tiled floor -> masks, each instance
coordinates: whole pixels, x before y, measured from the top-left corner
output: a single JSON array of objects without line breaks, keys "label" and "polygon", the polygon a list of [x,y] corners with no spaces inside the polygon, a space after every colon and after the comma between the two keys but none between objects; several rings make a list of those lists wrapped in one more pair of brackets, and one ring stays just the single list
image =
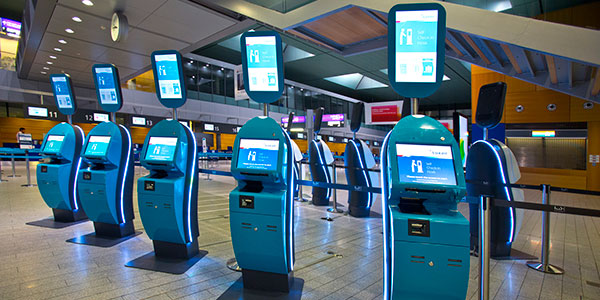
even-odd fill
[{"label": "tiled floor", "polygon": [[[226,261],[233,256],[229,232],[227,195],[235,184],[231,178],[212,176],[212,181],[200,180],[199,205],[200,247],[210,253],[184,275],[172,275],[123,267],[124,263],[153,250],[151,241],[143,234],[112,248],[101,248],[65,243],[66,239],[92,232],[94,227],[88,222],[63,229],[48,229],[24,225],[26,222],[50,216],[51,212],[44,204],[36,187],[21,187],[26,178],[21,177],[0,183],[0,299],[180,299],[216,299],[241,275],[226,268]],[[380,299],[382,287],[381,218],[358,219],[338,214],[332,215],[334,222],[320,220],[327,215],[324,208],[319,208],[303,203],[297,203],[295,228],[297,245],[296,252],[296,276],[305,280],[302,299]],[[600,299],[600,218],[554,215],[552,219],[551,262],[566,269],[564,276],[546,275],[530,270],[523,261],[492,261],[491,296],[497,299]],[[539,212],[526,212],[523,225],[514,247],[529,254],[539,255],[541,218]],[[600,209],[600,198],[552,193],[552,201],[556,203]],[[477,299],[478,273],[477,259],[472,257],[468,299]],[[538,201],[540,196],[538,192],[526,191],[526,198],[530,201]],[[343,205],[346,201],[346,193],[339,191],[339,199]],[[9,165],[4,163],[4,175],[10,174]],[[339,182],[345,182],[343,172],[338,173]],[[142,229],[139,217],[135,221],[136,228]],[[19,164],[18,173],[24,176],[24,168]],[[343,256],[334,258],[328,250]],[[305,194],[311,190],[305,187]],[[137,170],[138,175],[145,171]]]}]

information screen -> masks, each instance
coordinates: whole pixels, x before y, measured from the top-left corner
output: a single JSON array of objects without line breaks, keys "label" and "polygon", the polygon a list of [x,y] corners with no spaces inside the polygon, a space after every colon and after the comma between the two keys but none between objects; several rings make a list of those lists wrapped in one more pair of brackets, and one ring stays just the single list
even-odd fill
[{"label": "information screen", "polygon": [[71,97],[71,92],[68,87],[67,78],[63,76],[58,77],[51,77],[53,87],[59,108],[66,109],[73,109],[73,100]]},{"label": "information screen", "polygon": [[111,138],[110,136],[90,136],[89,139],[84,155],[89,156],[105,156],[108,149],[108,148]]},{"label": "information screen", "polygon": [[466,160],[468,152],[469,145],[468,144],[468,120],[465,116],[459,115],[459,148],[460,148],[463,167],[466,167]]},{"label": "information screen", "polygon": [[178,138],[174,137],[150,137],[148,148],[145,157],[146,160],[169,161],[173,160],[176,149],[177,143]]},{"label": "information screen", "polygon": [[98,92],[100,99],[101,104],[118,104],[117,93],[117,84],[114,79],[113,69],[109,67],[99,67],[95,69],[97,86]]},{"label": "information screen", "polygon": [[164,99],[183,99],[182,90],[179,74],[179,67],[176,54],[160,54],[155,56],[156,69],[157,73],[156,75],[158,80],[160,96]]},{"label": "information screen", "polygon": [[411,82],[436,83],[437,47],[438,10],[420,10],[418,11],[396,11],[395,17],[396,35],[395,41],[396,51],[395,82]]},{"label": "information screen", "polygon": [[245,37],[249,88],[250,91],[272,91],[276,92],[279,90],[276,47],[276,36],[251,36]]},{"label": "information screen", "polygon": [[47,138],[46,143],[43,150],[44,153],[57,153],[60,151],[62,144],[64,140],[64,136],[60,135],[49,135]]},{"label": "information screen", "polygon": [[94,113],[93,115],[94,121],[99,122],[108,122],[109,120],[109,116],[108,114],[100,113]]},{"label": "information screen", "polygon": [[28,115],[31,116],[40,117],[44,117],[44,118],[48,117],[48,109],[43,107],[28,107]]},{"label": "information screen", "polygon": [[279,144],[279,140],[246,139],[240,139],[240,143],[238,157],[237,168],[260,170],[275,170],[277,166]]},{"label": "information screen", "polygon": [[422,145],[406,144],[396,144],[399,178],[399,182],[447,185],[456,185],[456,177],[451,146]]},{"label": "information screen", "polygon": [[132,124],[134,125],[138,125],[145,126],[146,124],[146,119],[143,117],[132,117]]}]

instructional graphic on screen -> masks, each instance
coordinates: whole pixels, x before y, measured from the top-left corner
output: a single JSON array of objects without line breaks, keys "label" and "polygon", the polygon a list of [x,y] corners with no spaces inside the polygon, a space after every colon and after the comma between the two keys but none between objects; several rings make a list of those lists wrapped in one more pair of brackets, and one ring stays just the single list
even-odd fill
[{"label": "instructional graphic on screen", "polygon": [[408,144],[396,144],[398,166],[399,180],[403,182],[430,184],[456,185],[456,180],[451,146],[418,145]]},{"label": "instructional graphic on screen", "polygon": [[437,34],[438,10],[425,10],[423,11],[397,11],[395,20],[396,24],[396,56],[395,77],[396,82],[436,82]]},{"label": "instructional graphic on screen", "polygon": [[179,68],[176,54],[165,54],[163,55],[156,55],[155,60],[160,94],[162,99],[181,99],[182,97],[181,85],[179,79]]},{"label": "instructional graphic on screen", "polygon": [[118,104],[116,87],[115,85],[112,68],[105,67],[107,68],[95,68],[96,75],[98,92],[100,97],[100,102],[103,104]]},{"label": "instructional graphic on screen", "polygon": [[277,164],[279,145],[279,140],[265,140],[241,139],[240,143],[237,167],[240,168],[262,170],[275,170]]},{"label": "instructional graphic on screen", "polygon": [[249,89],[251,91],[278,91],[279,89],[277,67],[276,44],[276,38],[273,36],[266,36],[262,37],[245,37],[246,46],[248,71]]}]

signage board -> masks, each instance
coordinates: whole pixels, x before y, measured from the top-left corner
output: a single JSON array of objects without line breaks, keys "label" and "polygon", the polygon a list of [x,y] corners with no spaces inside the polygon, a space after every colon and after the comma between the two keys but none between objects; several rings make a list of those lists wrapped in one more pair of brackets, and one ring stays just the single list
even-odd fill
[{"label": "signage board", "polygon": [[271,31],[250,31],[242,34],[240,41],[241,45],[242,61],[242,70],[244,81],[243,85],[249,98],[260,103],[270,103],[276,101],[281,97],[284,85],[282,47],[281,39],[278,33]]},{"label": "signage board", "polygon": [[397,123],[402,117],[402,112],[404,101],[388,101],[390,102],[365,103],[365,124],[372,125],[382,125],[389,124],[393,125]]},{"label": "signage board", "polygon": [[155,83],[157,96],[162,105],[169,108],[176,108],[182,106],[186,101],[186,90],[181,60],[181,54],[175,50],[160,50],[158,51],[154,51],[151,55],[152,67]]},{"label": "signage board", "polygon": [[76,109],[76,105],[75,98],[73,93],[71,80],[69,76],[65,74],[50,74],[50,80],[56,105],[61,113],[67,115],[73,115]]},{"label": "signage board", "polygon": [[102,109],[108,112],[115,112],[121,109],[123,103],[119,77],[117,68],[111,64],[93,64],[92,70],[97,98]]}]

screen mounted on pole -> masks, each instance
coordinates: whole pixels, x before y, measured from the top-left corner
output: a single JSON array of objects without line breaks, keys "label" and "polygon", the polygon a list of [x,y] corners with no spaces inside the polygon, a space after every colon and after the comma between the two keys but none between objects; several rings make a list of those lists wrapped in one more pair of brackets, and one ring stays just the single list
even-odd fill
[{"label": "screen mounted on pole", "polygon": [[51,74],[50,79],[56,104],[60,112],[66,115],[73,115],[76,109],[76,104],[72,89],[70,77],[65,74]]},{"label": "screen mounted on pole", "polygon": [[283,91],[284,82],[283,75],[283,64],[281,38],[275,31],[250,31],[243,34],[240,41],[242,52],[242,70],[244,78],[244,87],[249,97],[253,100],[260,103],[270,103],[279,99]]},{"label": "screen mounted on pole", "polygon": [[96,91],[96,94],[102,109],[108,112],[117,112],[122,106],[122,96],[119,77],[117,68],[113,65],[109,64],[95,64],[92,68]]},{"label": "screen mounted on pole", "polygon": [[183,73],[180,53],[174,50],[161,50],[159,51],[154,51],[151,56],[157,96],[163,105],[170,108],[177,108],[184,104],[186,100],[186,90]]}]

